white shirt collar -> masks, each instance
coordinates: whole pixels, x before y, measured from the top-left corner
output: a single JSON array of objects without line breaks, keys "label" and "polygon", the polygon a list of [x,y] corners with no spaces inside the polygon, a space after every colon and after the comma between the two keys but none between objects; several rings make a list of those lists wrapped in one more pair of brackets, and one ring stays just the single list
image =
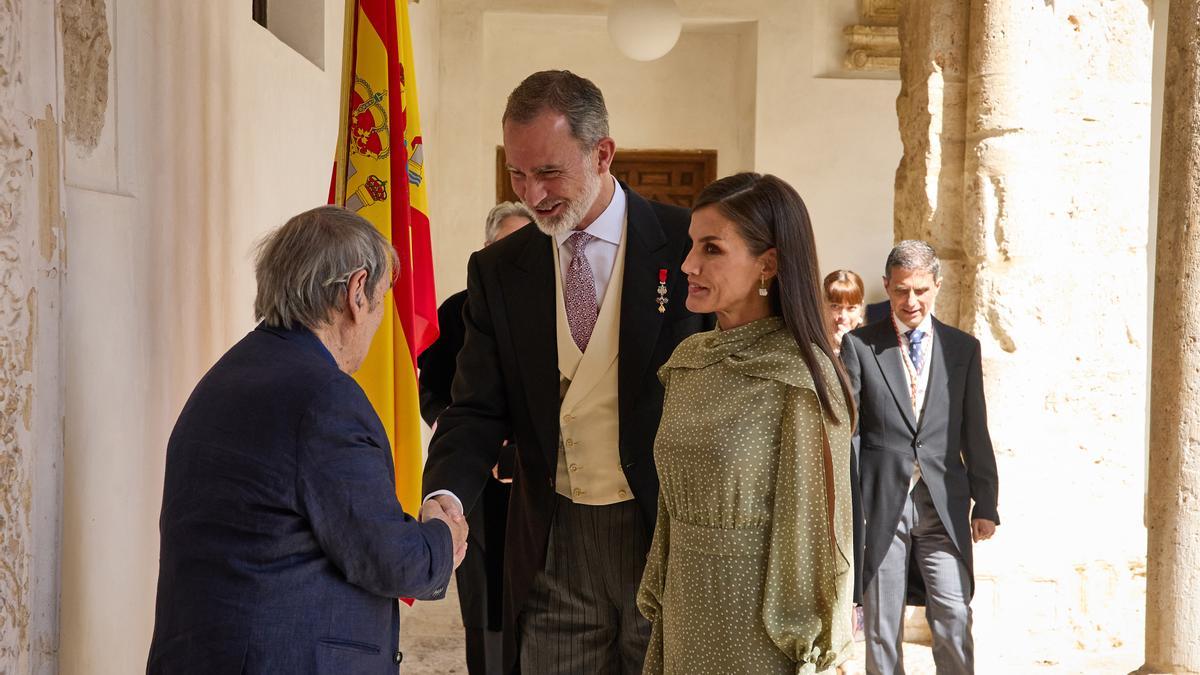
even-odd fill
[{"label": "white shirt collar", "polygon": [[[615,189],[608,205],[604,210],[584,231],[597,238],[610,243],[615,246],[620,246],[621,235],[626,208],[626,195],[615,177],[610,176]],[[561,247],[576,230],[570,230],[555,236],[556,244]]]},{"label": "white shirt collar", "polygon": [[[932,311],[924,317],[922,322],[918,325],[917,329],[921,331],[923,335],[922,339],[932,337],[933,333],[932,328]],[[898,333],[903,336],[910,330],[893,312],[891,316],[893,323]]]}]

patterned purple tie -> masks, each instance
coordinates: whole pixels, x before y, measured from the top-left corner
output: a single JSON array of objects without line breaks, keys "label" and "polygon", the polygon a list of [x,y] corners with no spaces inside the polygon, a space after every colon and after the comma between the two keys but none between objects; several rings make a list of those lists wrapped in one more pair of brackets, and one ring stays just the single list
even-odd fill
[{"label": "patterned purple tie", "polygon": [[598,316],[595,285],[591,265],[583,251],[594,236],[581,231],[571,235],[567,241],[572,253],[572,257],[567,269],[564,285],[564,297],[568,321],[574,342],[583,353],[586,349]]}]

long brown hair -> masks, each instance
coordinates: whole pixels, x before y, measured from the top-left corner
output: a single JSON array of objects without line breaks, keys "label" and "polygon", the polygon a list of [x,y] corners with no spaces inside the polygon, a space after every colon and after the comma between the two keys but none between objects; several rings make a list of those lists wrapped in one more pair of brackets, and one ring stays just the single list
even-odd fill
[{"label": "long brown hair", "polygon": [[813,349],[814,343],[833,363],[852,422],[857,416],[848,378],[841,362],[834,354],[824,322],[824,303],[814,236],[807,208],[798,193],[786,182],[774,176],[747,172],[726,177],[709,184],[697,198],[692,212],[711,206],[737,225],[752,254],[757,256],[771,248],[777,249],[778,273],[771,283],[770,298],[773,313],[780,315],[799,348],[803,361],[811,373],[822,410],[838,424],[840,420],[831,403],[828,387]]}]

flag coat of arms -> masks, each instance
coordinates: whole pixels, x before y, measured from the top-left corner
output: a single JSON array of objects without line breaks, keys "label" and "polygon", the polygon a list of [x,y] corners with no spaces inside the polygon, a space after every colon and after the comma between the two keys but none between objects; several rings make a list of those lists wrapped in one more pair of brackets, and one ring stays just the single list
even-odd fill
[{"label": "flag coat of arms", "polygon": [[330,202],[347,207],[370,221],[395,247],[399,259],[398,280],[385,300],[394,310],[386,313],[363,365],[355,375],[383,422],[393,452],[397,497],[411,514],[419,510],[422,458],[416,356],[437,338],[438,332],[423,155],[407,0],[347,0],[341,102],[341,118]]}]

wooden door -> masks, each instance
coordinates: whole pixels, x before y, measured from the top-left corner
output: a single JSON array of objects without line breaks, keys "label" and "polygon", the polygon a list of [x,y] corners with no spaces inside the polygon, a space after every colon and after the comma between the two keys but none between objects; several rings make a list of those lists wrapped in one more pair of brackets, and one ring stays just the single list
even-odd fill
[{"label": "wooden door", "polygon": [[[713,150],[622,150],[618,149],[610,169],[611,173],[644,198],[689,208],[702,189],[716,178],[717,151]],[[496,153],[496,183],[497,201],[520,201],[512,189],[505,165],[504,147],[498,145]]]}]

